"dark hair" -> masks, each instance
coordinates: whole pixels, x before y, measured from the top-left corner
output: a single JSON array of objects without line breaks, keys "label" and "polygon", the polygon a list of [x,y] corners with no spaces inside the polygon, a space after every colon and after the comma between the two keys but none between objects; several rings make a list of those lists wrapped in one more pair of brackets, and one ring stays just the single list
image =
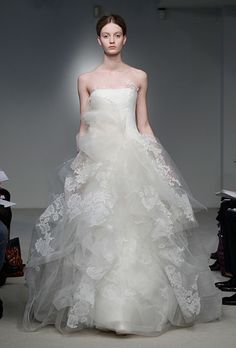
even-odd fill
[{"label": "dark hair", "polygon": [[116,14],[111,14],[109,15],[105,15],[103,16],[97,21],[96,28],[97,35],[100,36],[100,33],[103,27],[107,24],[111,22],[112,22],[118,25],[122,28],[123,35],[126,35],[127,30],[125,21],[124,20],[122,17]]}]

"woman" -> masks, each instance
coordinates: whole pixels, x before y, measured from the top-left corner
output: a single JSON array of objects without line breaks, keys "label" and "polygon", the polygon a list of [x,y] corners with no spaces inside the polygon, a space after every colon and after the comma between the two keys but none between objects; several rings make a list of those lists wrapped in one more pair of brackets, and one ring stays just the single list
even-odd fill
[{"label": "woman", "polygon": [[77,138],[78,155],[63,167],[61,172],[65,177],[64,188],[40,217],[35,227],[26,272],[26,278],[29,289],[29,296],[24,315],[24,325],[26,329],[33,330],[52,323],[63,333],[89,328],[114,331],[119,334],[157,335],[172,326],[188,326],[198,321],[210,321],[221,317],[221,297],[212,280],[206,256],[196,242],[190,246],[190,230],[198,226],[193,210],[204,207],[195,200],[177,169],[154,134],[149,123],[146,104],[147,74],[124,63],[121,58],[121,51],[126,42],[126,28],[124,20],[118,15],[102,16],[97,25],[98,42],[104,52],[104,62],[93,71],[80,75],[78,79],[81,119],[79,134]]}]

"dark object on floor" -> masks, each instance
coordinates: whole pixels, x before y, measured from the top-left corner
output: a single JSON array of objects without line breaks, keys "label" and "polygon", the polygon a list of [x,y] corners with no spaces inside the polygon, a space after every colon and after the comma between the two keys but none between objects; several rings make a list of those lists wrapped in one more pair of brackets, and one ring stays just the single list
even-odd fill
[{"label": "dark object on floor", "polygon": [[233,274],[229,272],[222,272],[222,275],[225,277],[232,278],[233,276]]},{"label": "dark object on floor", "polygon": [[236,294],[233,295],[229,297],[223,297],[222,300],[222,304],[225,305],[236,305]]},{"label": "dark object on floor", "polygon": [[213,271],[219,271],[220,269],[220,265],[217,259],[214,264],[213,262],[213,264],[209,266],[212,272]]},{"label": "dark object on floor", "polygon": [[211,253],[210,257],[211,259],[218,260],[218,258],[217,251],[213,253]]},{"label": "dark object on floor", "polygon": [[218,288],[223,291],[229,291],[236,292],[236,277],[231,278],[230,280],[221,282],[217,282],[216,281],[215,286]]},{"label": "dark object on floor", "polygon": [[23,270],[25,265],[24,265],[21,257],[21,253],[20,242],[18,237],[15,238],[10,240],[9,241],[6,250],[5,259],[5,263],[4,267],[5,269],[6,277],[20,277],[24,275],[24,271]]},{"label": "dark object on floor", "polygon": [[222,275],[230,276],[232,274],[236,274],[236,255],[235,251],[236,239],[236,235],[235,231],[236,227],[236,199],[222,198],[221,205],[216,218],[218,222],[218,232],[219,242],[217,251],[218,261],[220,265],[220,270]]},{"label": "dark object on floor", "polygon": [[225,277],[232,278],[233,276],[233,274],[229,272],[224,271],[218,260],[216,260],[213,264],[208,267],[212,270],[210,271],[221,271],[221,274]]},{"label": "dark object on floor", "polygon": [[0,320],[2,318],[3,314],[3,303],[1,299],[0,300]]},{"label": "dark object on floor", "polygon": [[6,275],[5,268],[3,265],[1,272],[0,270],[0,287],[4,285],[6,281],[6,277],[7,279]]},{"label": "dark object on floor", "polygon": [[[2,205],[0,205],[0,220],[4,223],[7,228],[9,233],[8,234],[8,238],[10,238],[10,227],[12,218],[12,214],[11,207],[5,207]],[[10,201],[11,197],[10,192],[2,187],[0,187],[0,194],[1,198],[7,201]]]}]

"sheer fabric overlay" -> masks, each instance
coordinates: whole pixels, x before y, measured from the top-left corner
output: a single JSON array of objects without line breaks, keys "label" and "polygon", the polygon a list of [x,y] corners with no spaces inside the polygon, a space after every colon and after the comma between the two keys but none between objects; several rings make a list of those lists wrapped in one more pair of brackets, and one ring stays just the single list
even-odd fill
[{"label": "sheer fabric overlay", "polygon": [[197,232],[198,223],[194,215],[195,211],[206,208],[195,199],[175,164],[156,137],[139,133],[136,125],[135,112],[138,88],[128,81],[125,85],[119,88],[95,88],[89,98],[85,112],[81,116],[88,126],[85,134],[77,136],[77,156],[62,165],[58,173],[62,184],[62,190],[56,193],[47,208],[38,219],[33,232],[26,270],[26,281],[29,292],[23,323],[26,330],[35,330],[52,323],[60,332],[69,332],[96,327],[143,335],[157,335],[174,326],[188,326],[200,321],[213,321],[221,316],[221,294],[215,286],[208,265],[208,258],[200,244]]}]

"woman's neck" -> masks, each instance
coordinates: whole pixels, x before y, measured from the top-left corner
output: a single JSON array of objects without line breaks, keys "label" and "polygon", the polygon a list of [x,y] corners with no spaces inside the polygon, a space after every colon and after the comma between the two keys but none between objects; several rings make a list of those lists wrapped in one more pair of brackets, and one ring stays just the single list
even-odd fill
[{"label": "woman's neck", "polygon": [[121,72],[125,70],[126,65],[121,59],[120,55],[114,56],[109,56],[109,57],[105,55],[104,58],[102,65],[100,66],[102,70],[113,72],[111,71],[117,72]]}]

